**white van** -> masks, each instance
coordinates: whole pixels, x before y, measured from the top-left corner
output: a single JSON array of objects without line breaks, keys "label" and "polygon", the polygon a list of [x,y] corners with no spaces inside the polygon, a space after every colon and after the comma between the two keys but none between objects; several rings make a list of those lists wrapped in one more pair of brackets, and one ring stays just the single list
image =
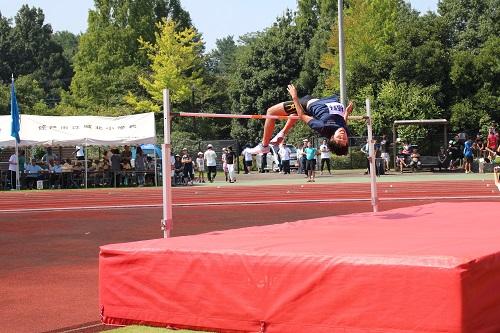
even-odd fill
[{"label": "white van", "polygon": [[[263,171],[269,171],[278,172],[280,164],[280,158],[278,154],[279,146],[275,145],[270,145],[270,152],[266,155],[267,159],[267,164]],[[285,145],[291,150],[290,159],[290,169],[298,169],[297,158],[297,151],[296,147],[290,144]],[[256,161],[257,169],[261,172],[262,160],[262,154],[258,154],[256,157]]]}]

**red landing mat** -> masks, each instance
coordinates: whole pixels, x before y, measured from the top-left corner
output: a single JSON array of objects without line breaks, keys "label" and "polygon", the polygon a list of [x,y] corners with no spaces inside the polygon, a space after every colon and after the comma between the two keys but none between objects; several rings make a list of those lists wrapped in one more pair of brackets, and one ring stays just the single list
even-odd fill
[{"label": "red landing mat", "polygon": [[190,236],[102,246],[100,254],[100,300],[103,322],[109,324],[150,324],[164,326],[213,329],[218,331],[359,333],[432,332],[489,333],[500,332],[500,234],[499,203],[439,203],[372,214],[368,213],[309,220],[270,226],[248,228]]}]

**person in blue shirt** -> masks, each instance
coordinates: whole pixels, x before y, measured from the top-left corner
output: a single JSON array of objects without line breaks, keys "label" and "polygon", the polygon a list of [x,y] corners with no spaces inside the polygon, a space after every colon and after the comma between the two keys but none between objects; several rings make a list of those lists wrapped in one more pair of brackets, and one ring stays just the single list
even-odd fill
[{"label": "person in blue shirt", "polygon": [[464,145],[464,151],[463,149],[464,159],[464,165],[465,173],[467,174],[472,172],[471,168],[473,160],[474,153],[473,150],[473,145],[472,140],[467,140]]},{"label": "person in blue shirt", "polygon": [[307,182],[315,182],[315,174],[316,162],[316,158],[318,154],[318,150],[314,147],[312,146],[312,142],[308,141],[307,146],[304,150],[306,157],[306,167],[308,178]]},{"label": "person in blue shirt", "polygon": [[[270,107],[267,111],[267,115],[277,115],[284,116],[297,114],[308,126],[327,139],[327,145],[330,151],[338,155],[347,155],[349,143],[349,133],[347,125],[348,118],[353,109],[353,104],[351,101],[346,109],[337,96],[333,96],[321,99],[313,98],[308,95],[299,99],[295,86],[290,84],[287,89],[293,101],[282,102]],[[266,153],[270,151],[269,144],[279,144],[296,123],[297,119],[288,119],[283,129],[272,139],[271,138],[275,125],[275,119],[266,119],[264,127],[264,132],[262,142],[258,145],[250,150],[252,154]]]}]

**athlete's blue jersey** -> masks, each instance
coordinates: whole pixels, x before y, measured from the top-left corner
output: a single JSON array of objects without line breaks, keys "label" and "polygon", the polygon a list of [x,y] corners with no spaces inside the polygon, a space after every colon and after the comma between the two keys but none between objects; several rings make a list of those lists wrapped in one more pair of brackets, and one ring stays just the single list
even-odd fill
[{"label": "athlete's blue jersey", "polygon": [[310,103],[307,108],[307,114],[314,118],[308,122],[309,127],[310,127],[326,138],[330,138],[334,134],[336,130],[343,127],[348,133],[348,129],[344,118],[345,112],[345,107],[340,102],[337,96],[326,97]]}]

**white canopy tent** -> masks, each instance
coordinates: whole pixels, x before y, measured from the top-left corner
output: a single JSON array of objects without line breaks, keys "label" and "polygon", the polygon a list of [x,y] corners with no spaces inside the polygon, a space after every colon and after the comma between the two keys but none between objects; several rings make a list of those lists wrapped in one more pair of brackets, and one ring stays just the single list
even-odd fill
[{"label": "white canopy tent", "polygon": [[[21,140],[18,146],[33,146],[37,145],[50,146],[68,146],[111,145],[109,146],[144,144],[156,144],[156,131],[154,113],[139,114],[115,117],[91,116],[50,116],[20,115],[20,130],[19,135]],[[0,116],[0,147],[15,147],[16,143],[11,134],[12,119],[10,115]],[[85,187],[87,187],[87,163],[85,163]],[[156,181],[156,162],[155,164],[155,183]],[[85,149],[85,161],[87,158]]]},{"label": "white canopy tent", "polygon": [[[19,146],[50,145],[70,146],[81,145],[125,145],[155,143],[156,139],[154,113],[145,113],[132,115],[115,117],[87,116],[49,116],[21,115],[20,138]],[[0,147],[15,147],[15,140],[11,135],[11,115],[0,116]]]}]

